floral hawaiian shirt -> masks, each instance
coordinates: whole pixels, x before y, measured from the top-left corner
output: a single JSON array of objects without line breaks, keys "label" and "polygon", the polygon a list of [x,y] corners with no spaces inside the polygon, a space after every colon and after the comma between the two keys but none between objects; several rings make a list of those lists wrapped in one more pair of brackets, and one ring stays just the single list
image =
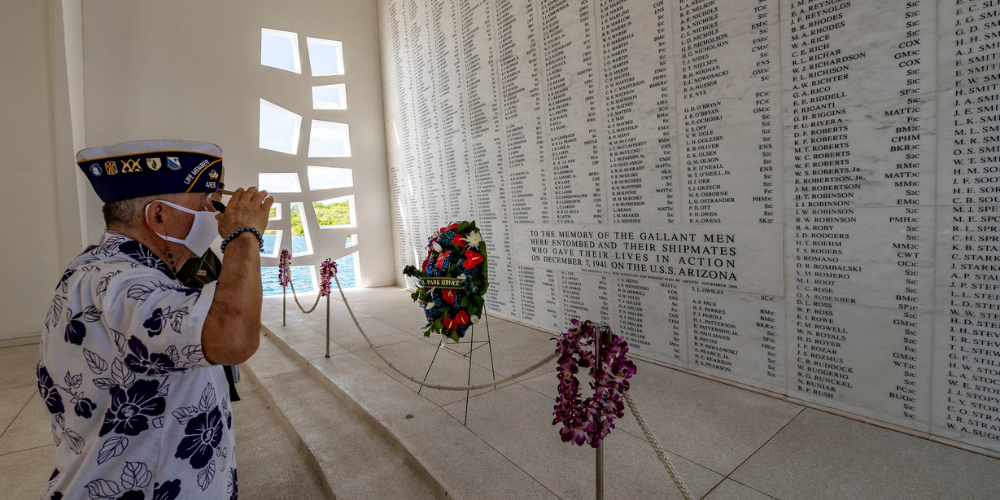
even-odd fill
[{"label": "floral hawaiian shirt", "polygon": [[41,499],[126,499],[130,500],[217,499],[238,497],[232,413],[223,368],[204,360],[200,335],[215,293],[214,282],[199,290],[186,288],[149,248],[121,234],[107,230],[98,245],[88,248],[68,267],[58,284],[46,319],[37,368],[39,394],[50,413],[57,465]]}]

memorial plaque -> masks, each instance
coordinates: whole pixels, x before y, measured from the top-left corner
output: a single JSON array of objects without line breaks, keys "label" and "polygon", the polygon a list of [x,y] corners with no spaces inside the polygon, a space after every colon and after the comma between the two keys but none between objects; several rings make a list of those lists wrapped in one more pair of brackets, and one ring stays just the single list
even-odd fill
[{"label": "memorial plaque", "polygon": [[572,319],[606,322],[631,345],[631,354],[687,371],[779,393],[821,407],[901,427],[1000,457],[1000,4],[993,0],[862,2],[841,0],[480,0],[378,0],[398,280],[403,266],[420,261],[429,235],[448,219],[476,219],[488,243],[491,284],[486,303],[491,313],[553,332],[565,329]]}]

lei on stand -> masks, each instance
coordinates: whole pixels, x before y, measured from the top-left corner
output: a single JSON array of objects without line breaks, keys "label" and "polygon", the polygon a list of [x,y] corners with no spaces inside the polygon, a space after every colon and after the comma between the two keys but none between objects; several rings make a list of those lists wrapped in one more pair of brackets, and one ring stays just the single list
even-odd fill
[{"label": "lei on stand", "polygon": [[474,222],[463,221],[443,227],[428,239],[428,254],[420,267],[406,266],[402,273],[418,280],[416,291],[410,297],[423,308],[427,323],[424,329],[424,336],[430,336],[431,332],[439,333],[457,342],[464,336],[469,327],[477,322],[484,312],[484,295],[489,286],[486,257],[486,246]]},{"label": "lei on stand", "polygon": [[287,304],[286,287],[291,284],[291,271],[290,267],[291,263],[291,252],[286,249],[282,249],[280,253],[278,276],[278,284],[282,287],[283,303],[283,307],[282,326],[286,326],[286,309]]},{"label": "lei on stand", "polygon": [[[624,416],[623,392],[629,389],[629,380],[636,372],[636,365],[626,358],[628,346],[625,340],[609,331],[601,335],[600,362],[595,364],[594,343],[601,327],[589,321],[582,323],[574,319],[571,328],[557,339],[559,392],[554,409],[553,425],[562,424],[560,431],[562,441],[582,445],[588,443],[596,449],[615,426],[613,421]],[[581,399],[580,382],[577,377],[581,368],[588,368],[592,380],[589,385],[595,394],[585,399]]]}]

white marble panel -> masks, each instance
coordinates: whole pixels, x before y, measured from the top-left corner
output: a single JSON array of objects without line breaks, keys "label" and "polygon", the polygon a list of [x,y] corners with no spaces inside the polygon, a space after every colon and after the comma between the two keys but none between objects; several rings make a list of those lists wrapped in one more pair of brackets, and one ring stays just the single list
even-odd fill
[{"label": "white marble panel", "polygon": [[613,324],[614,331],[628,341],[631,353],[640,355],[679,367],[688,368],[688,336],[684,327],[687,323],[685,302],[684,287],[658,280],[619,277],[614,280],[614,313],[617,320]]}]

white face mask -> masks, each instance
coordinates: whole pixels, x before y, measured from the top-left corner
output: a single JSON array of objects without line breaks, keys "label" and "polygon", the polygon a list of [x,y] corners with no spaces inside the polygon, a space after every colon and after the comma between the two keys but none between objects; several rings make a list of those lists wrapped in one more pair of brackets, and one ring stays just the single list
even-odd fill
[{"label": "white face mask", "polygon": [[[202,256],[219,235],[218,230],[218,222],[216,219],[217,212],[213,211],[196,211],[161,200],[155,200],[177,210],[195,215],[194,220],[190,229],[187,235],[183,240],[164,235],[156,234],[166,241],[178,243],[186,247],[198,257]],[[149,205],[147,205],[147,222],[148,224],[148,211]]]}]

